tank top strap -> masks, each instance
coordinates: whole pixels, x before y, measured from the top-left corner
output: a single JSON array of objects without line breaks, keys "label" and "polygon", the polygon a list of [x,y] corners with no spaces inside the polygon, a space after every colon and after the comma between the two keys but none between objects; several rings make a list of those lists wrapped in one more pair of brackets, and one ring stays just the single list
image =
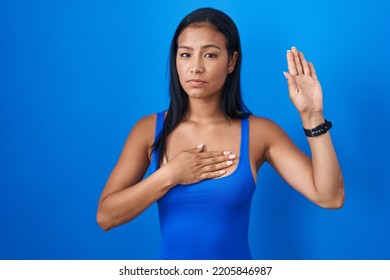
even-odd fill
[{"label": "tank top strap", "polygon": [[241,134],[240,153],[240,160],[244,161],[242,162],[247,162],[249,159],[249,117],[248,117],[241,119]]}]

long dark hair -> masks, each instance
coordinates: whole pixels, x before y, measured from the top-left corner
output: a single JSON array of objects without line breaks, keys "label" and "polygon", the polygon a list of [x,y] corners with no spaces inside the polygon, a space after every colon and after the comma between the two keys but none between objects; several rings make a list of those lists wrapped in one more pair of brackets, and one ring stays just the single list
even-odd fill
[{"label": "long dark hair", "polygon": [[172,132],[182,119],[188,108],[188,98],[180,83],[176,65],[176,58],[178,47],[178,38],[182,31],[190,25],[198,23],[208,23],[212,25],[226,37],[226,47],[229,55],[231,58],[236,50],[238,53],[238,58],[233,72],[227,75],[221,98],[221,111],[224,115],[233,119],[237,119],[244,118],[252,114],[243,102],[241,94],[240,77],[242,56],[240,40],[238,30],[232,19],[224,13],[218,10],[211,8],[202,8],[192,12],[182,19],[175,32],[172,41],[170,49],[170,58],[169,62],[170,76],[170,105],[164,123],[163,129],[157,137],[153,147],[153,152],[158,154],[158,161],[157,165],[160,166],[166,152],[166,143],[168,135]]}]

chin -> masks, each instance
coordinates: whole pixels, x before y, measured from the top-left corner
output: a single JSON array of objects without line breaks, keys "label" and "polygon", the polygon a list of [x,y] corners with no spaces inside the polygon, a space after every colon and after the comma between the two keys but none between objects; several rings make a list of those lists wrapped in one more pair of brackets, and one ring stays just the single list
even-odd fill
[{"label": "chin", "polygon": [[207,91],[203,89],[197,88],[192,88],[188,90],[184,89],[187,94],[189,98],[207,98],[220,96],[221,91]]}]

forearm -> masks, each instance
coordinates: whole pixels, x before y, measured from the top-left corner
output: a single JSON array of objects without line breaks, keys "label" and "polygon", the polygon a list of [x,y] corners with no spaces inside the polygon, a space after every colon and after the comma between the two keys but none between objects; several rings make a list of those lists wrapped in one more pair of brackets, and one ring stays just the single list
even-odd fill
[{"label": "forearm", "polygon": [[[307,137],[312,156],[312,165],[314,186],[317,194],[318,204],[327,208],[339,208],[342,206],[344,199],[344,189],[342,173],[340,167],[334,147],[331,138],[330,132],[329,131],[324,134],[314,137]],[[322,114],[317,114],[307,117],[301,115],[304,128],[313,128],[325,122]]]},{"label": "forearm", "polygon": [[138,216],[152,204],[166,194],[173,186],[169,174],[162,168],[161,168],[145,179],[134,185],[108,195],[102,199],[99,203],[97,218],[98,223],[105,231],[115,227],[128,222],[132,220]]}]

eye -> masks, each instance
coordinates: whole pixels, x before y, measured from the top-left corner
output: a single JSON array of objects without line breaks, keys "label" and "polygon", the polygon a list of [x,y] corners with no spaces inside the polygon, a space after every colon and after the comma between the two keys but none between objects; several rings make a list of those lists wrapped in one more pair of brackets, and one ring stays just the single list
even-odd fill
[{"label": "eye", "polygon": [[189,58],[190,56],[190,54],[188,53],[180,53],[179,56],[183,58]]},{"label": "eye", "polygon": [[205,57],[208,58],[215,58],[218,56],[216,54],[212,53],[209,53],[205,54]]}]

